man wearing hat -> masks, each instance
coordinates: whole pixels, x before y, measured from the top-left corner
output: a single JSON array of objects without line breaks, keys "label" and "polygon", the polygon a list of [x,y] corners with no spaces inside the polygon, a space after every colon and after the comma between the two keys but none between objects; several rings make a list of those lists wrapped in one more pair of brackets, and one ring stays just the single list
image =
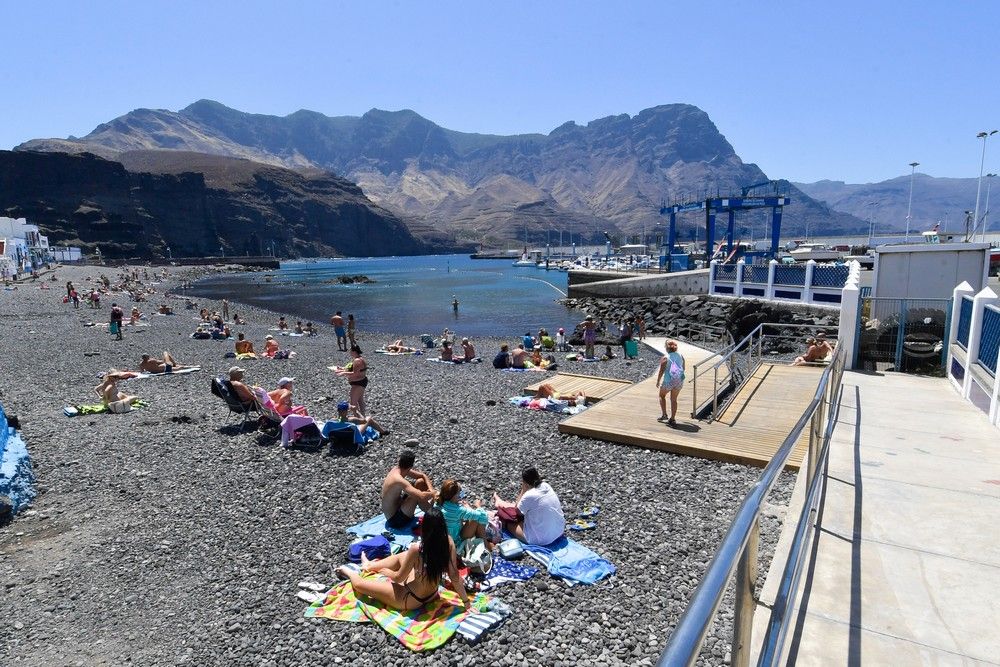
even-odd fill
[{"label": "man wearing hat", "polygon": [[228,370],[229,384],[241,403],[247,404],[255,401],[255,397],[253,391],[243,382],[245,369],[237,366],[233,366]]},{"label": "man wearing hat", "polygon": [[[338,417],[338,421],[357,425],[362,432],[369,426],[376,430],[382,436],[388,435],[391,431],[382,427],[371,417],[358,416],[356,407],[349,404],[348,401],[340,401],[337,405]],[[348,414],[353,407],[356,414],[352,415]]]},{"label": "man wearing hat", "polygon": [[306,407],[302,406],[293,406],[292,396],[293,384],[296,378],[290,377],[282,377],[278,382],[278,388],[267,393],[275,407],[275,411],[281,415],[286,416],[290,414],[307,415]]}]

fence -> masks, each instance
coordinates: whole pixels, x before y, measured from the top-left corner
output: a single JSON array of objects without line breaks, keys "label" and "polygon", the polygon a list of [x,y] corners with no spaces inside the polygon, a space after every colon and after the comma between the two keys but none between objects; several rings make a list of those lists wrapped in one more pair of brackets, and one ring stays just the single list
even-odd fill
[{"label": "fence", "polygon": [[793,265],[783,265],[772,259],[767,265],[747,265],[741,260],[735,264],[721,264],[715,259],[711,262],[709,294],[725,296],[758,298],[772,300],[788,300],[811,304],[840,305],[843,288],[847,283],[852,270],[860,271],[857,261],[847,265],[818,265],[811,260],[805,264]]},{"label": "fence", "polygon": [[993,424],[1000,426],[1000,375],[997,371],[1000,358],[1000,297],[989,287],[975,294],[968,283],[964,282],[954,289],[952,301],[954,311],[958,314],[951,323],[952,344],[948,346],[948,354],[946,366],[947,376],[962,397],[974,404],[986,413]]},{"label": "fence", "polygon": [[950,315],[952,304],[951,299],[908,299],[867,297],[860,300],[858,320],[860,324],[856,332],[855,352],[852,367],[879,372],[887,370],[943,376],[946,362]]}]

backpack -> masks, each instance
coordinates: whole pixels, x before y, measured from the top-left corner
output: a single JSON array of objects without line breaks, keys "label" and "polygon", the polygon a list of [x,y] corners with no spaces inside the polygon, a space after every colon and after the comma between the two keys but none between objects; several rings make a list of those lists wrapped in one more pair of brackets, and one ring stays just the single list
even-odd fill
[{"label": "backpack", "polygon": [[350,545],[348,551],[348,560],[354,563],[360,563],[362,552],[370,560],[377,560],[388,557],[391,553],[391,549],[389,541],[381,535],[377,535],[365,539]]},{"label": "backpack", "polygon": [[684,369],[671,357],[668,371],[671,382],[681,382],[684,377]]}]

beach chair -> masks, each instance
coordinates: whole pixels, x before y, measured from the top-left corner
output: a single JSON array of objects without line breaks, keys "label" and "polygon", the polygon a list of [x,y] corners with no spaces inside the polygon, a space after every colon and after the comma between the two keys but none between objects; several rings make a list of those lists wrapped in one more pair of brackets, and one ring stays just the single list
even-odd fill
[{"label": "beach chair", "polygon": [[265,391],[261,388],[255,388],[254,393],[256,400],[256,408],[260,416],[258,420],[258,429],[275,440],[281,438],[281,424],[285,417],[277,412],[273,403]]},{"label": "beach chair", "polygon": [[322,431],[323,438],[330,443],[329,455],[338,455],[358,455],[364,452],[364,440],[357,426],[349,422],[327,421]]},{"label": "beach chair", "polygon": [[235,419],[241,419],[241,428],[243,428],[250,419],[250,414],[258,411],[256,402],[246,403],[241,402],[229,383],[229,382],[220,377],[211,379],[211,393],[222,399],[226,404],[229,410],[229,414],[226,424]]}]

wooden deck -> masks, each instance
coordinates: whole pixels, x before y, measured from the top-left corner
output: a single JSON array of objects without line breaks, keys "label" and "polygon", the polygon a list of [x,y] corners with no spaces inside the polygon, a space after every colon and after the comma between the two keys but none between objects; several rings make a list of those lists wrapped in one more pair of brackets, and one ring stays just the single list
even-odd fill
[{"label": "wooden deck", "polygon": [[[676,426],[671,427],[656,420],[660,413],[654,376],[617,393],[580,414],[568,418],[559,424],[560,432],[619,443],[711,459],[761,466],[766,465],[812,399],[822,372],[821,368],[762,365],[740,390],[730,405],[715,423],[690,419],[691,398],[689,385],[682,391]],[[787,468],[795,470],[800,466],[809,436],[805,432],[789,458]]]},{"label": "wooden deck", "polygon": [[633,385],[630,381],[567,373],[558,373],[524,388],[524,395],[536,395],[539,387],[543,384],[550,384],[558,394],[570,394],[583,391],[589,402],[597,402],[605,399]]}]

